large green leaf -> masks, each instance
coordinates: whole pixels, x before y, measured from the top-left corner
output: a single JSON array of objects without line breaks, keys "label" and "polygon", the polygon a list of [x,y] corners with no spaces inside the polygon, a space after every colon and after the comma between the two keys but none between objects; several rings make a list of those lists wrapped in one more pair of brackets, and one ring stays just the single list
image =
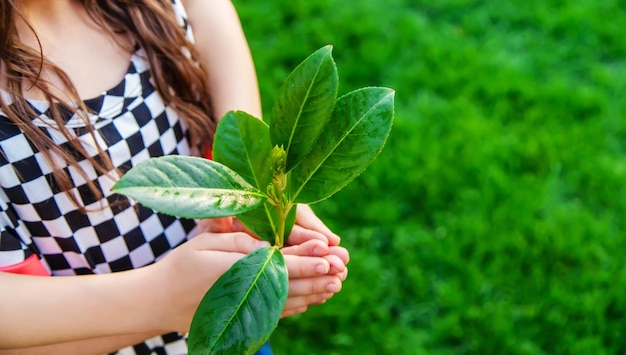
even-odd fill
[{"label": "large green leaf", "polygon": [[145,206],[166,214],[182,217],[199,219],[204,218],[231,216],[256,208],[264,202],[265,196],[235,172],[227,167],[215,162],[203,158],[173,155],[144,160],[135,166],[124,175],[113,187],[113,191],[130,197]]},{"label": "large green leaf", "polygon": [[352,92],[342,97],[338,100],[332,116],[320,137],[304,160],[290,173],[289,188],[289,198],[301,203],[314,203],[327,198],[344,187],[363,171],[373,161],[383,148],[390,131],[393,119],[394,91],[386,88],[364,88]]},{"label": "large green leaf", "polygon": [[334,106],[337,97],[338,83],[337,69],[331,55],[332,47],[326,46],[316,51],[301,63],[286,79],[278,93],[273,108],[270,125],[270,134],[272,145],[282,146],[287,152],[287,172],[297,165],[308,152],[321,132],[329,118]]},{"label": "large green leaf", "polygon": [[231,168],[243,177],[251,184],[264,193],[271,180],[272,174],[270,155],[272,147],[270,142],[268,125],[261,120],[242,111],[230,112],[219,121],[214,139],[213,152],[213,160]]},{"label": "large green leaf", "polygon": [[188,341],[190,355],[219,354],[253,354],[262,347],[278,324],[288,293],[288,275],[283,256],[277,248],[268,247],[257,250],[238,261],[221,277],[205,295],[194,315],[189,334]]}]

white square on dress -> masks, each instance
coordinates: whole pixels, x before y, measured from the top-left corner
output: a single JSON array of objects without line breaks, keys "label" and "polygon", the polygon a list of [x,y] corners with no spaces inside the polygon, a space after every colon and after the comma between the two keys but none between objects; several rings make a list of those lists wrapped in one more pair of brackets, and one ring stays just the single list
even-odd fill
[{"label": "white square on dress", "polygon": [[31,157],[34,153],[30,146],[30,145],[23,134],[20,134],[0,142],[0,147],[4,152],[5,156],[9,163],[17,162],[29,157]]},{"label": "white square on dress", "polygon": [[129,254],[129,251],[123,238],[124,237],[116,237],[116,238],[101,244],[100,247],[106,260],[110,262],[117,260]]},{"label": "white square on dress", "polygon": [[47,180],[45,176],[41,176],[33,180],[22,184],[21,187],[25,192],[29,199],[29,203],[36,203],[44,201],[52,197],[53,193]]},{"label": "white square on dress", "polygon": [[136,268],[144,266],[149,264],[154,261],[155,257],[149,244],[142,244],[141,246],[134,250],[130,252],[129,256],[134,267]]}]

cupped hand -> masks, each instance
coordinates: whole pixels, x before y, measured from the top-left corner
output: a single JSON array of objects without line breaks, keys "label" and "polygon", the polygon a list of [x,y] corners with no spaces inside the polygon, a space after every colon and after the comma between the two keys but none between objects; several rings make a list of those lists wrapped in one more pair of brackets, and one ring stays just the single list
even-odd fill
[{"label": "cupped hand", "polygon": [[[162,260],[150,266],[155,284],[162,292],[156,296],[161,303],[157,308],[165,331],[175,330],[182,333],[187,332],[196,309],[207,291],[236,261],[258,248],[269,246],[267,242],[261,241],[241,232],[232,233],[202,233],[173,250]],[[288,298],[282,316],[300,313],[310,305],[322,303],[341,288],[341,276],[328,274],[333,266],[327,257],[315,256],[313,249],[326,246],[318,240],[299,247],[298,252],[306,255],[289,254],[290,250],[286,248],[285,260],[289,276],[289,285]],[[335,262],[337,267],[341,268],[342,262]]]},{"label": "cupped hand", "polygon": [[[343,282],[347,276],[347,270],[346,266],[350,259],[348,250],[346,248],[339,246],[340,241],[340,237],[333,233],[314,212],[309,205],[301,204],[297,206],[296,222],[287,240],[288,249],[287,253],[298,255],[312,255],[326,257],[331,266],[328,274],[338,275]],[[325,243],[326,248],[322,247],[319,243],[314,247],[308,247],[307,243],[315,240]]]},{"label": "cupped hand", "polygon": [[[347,255],[347,251],[343,252],[341,247],[330,247],[320,240],[313,239],[298,245],[285,247],[281,250],[285,256],[289,272],[289,296],[282,317],[286,317],[304,312],[310,306],[324,303],[342,289],[342,283],[346,279],[348,270],[344,261],[339,255]],[[317,262],[308,262],[309,259],[317,260]],[[331,254],[332,248],[336,254]],[[319,261],[324,260],[325,264]],[[307,264],[302,263],[307,260]]]},{"label": "cupped hand", "polygon": [[[347,278],[348,270],[346,266],[349,261],[349,254],[348,250],[338,245],[341,239],[335,234],[319,219],[308,205],[297,205],[296,222],[287,240],[287,246],[281,249],[286,259],[289,270],[290,294],[282,316],[287,316],[304,312],[308,306],[323,303],[337,292],[341,290],[343,281]],[[235,232],[242,232],[256,237],[236,218],[228,217],[200,221],[198,230],[218,233]],[[306,271],[306,261],[314,260],[321,257],[328,264],[328,268],[313,273],[301,272],[292,268],[304,267]]]}]

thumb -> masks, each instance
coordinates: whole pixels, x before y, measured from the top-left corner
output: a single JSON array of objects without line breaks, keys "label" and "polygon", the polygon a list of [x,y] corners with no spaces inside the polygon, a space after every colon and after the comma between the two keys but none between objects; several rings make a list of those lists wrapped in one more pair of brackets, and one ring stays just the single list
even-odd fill
[{"label": "thumb", "polygon": [[199,235],[187,242],[189,244],[196,250],[205,250],[229,252],[234,252],[243,254],[247,254],[259,248],[270,246],[270,243],[256,239],[243,232],[237,232],[233,233],[203,233]]}]

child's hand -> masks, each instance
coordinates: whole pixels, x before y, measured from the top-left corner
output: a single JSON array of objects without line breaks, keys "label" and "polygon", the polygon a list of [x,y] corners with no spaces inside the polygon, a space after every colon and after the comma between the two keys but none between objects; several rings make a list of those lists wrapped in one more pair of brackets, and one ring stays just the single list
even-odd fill
[{"label": "child's hand", "polygon": [[[349,261],[349,252],[344,248],[339,246],[340,238],[335,234],[319,219],[308,205],[297,205],[296,222],[287,241],[287,246],[281,249],[287,261],[295,256],[304,257],[321,257],[328,262],[329,268],[324,274],[297,273],[289,268],[290,282],[290,292],[283,316],[288,316],[304,312],[309,305],[322,304],[342,288],[342,283],[347,278],[348,270],[346,266]],[[199,222],[199,230],[216,233],[243,232],[256,237],[235,218],[228,217],[203,220]]]},{"label": "child's hand", "polygon": [[[344,261],[339,255],[347,255],[347,251],[343,248],[338,246],[330,247],[322,241],[314,238],[299,245],[285,247],[281,249],[288,264],[289,272],[289,297],[282,316],[284,317],[294,315],[306,311],[308,306],[323,303],[342,289],[342,283],[347,277],[347,268]],[[301,267],[301,263],[295,262],[298,259],[319,259],[319,257],[328,262],[328,268],[323,264],[317,264],[313,275],[305,270],[292,270],[292,267]]]},{"label": "child's hand", "polygon": [[[318,240],[326,243],[329,249],[317,248],[309,249],[314,253],[309,255],[320,256],[327,258],[331,265],[330,274],[338,275],[342,281],[346,279],[347,275],[347,270],[346,266],[349,261],[349,253],[347,249],[339,246],[340,238],[335,234],[319,219],[308,205],[297,205],[296,223],[290,235],[287,240],[287,245],[292,246],[298,246],[313,240]],[[300,252],[296,252],[297,255],[306,255]]]},{"label": "child's hand", "polygon": [[[174,330],[184,333],[189,329],[194,313],[207,290],[238,260],[252,251],[270,244],[255,239],[244,233],[202,233],[173,250],[161,261],[151,266],[155,290],[148,293],[158,302],[154,308],[160,312],[160,322],[165,325],[164,331]],[[284,255],[290,277],[288,297],[283,316],[299,313],[310,304],[321,303],[333,294],[327,288],[329,284],[334,284],[337,292],[342,285],[338,276],[326,275],[331,268],[330,262],[326,258],[309,255]]]},{"label": "child's hand", "polygon": [[294,290],[298,290],[299,296],[292,297],[288,300],[294,307],[288,312],[284,312],[283,317],[304,312],[308,305],[324,303],[328,299],[341,290],[343,281],[347,278],[348,271],[349,253],[345,248],[339,246],[340,238],[335,234],[318,218],[310,207],[302,204],[297,206],[296,217],[296,222],[287,240],[287,247],[281,249],[284,255],[315,256],[322,257],[328,261],[330,266],[326,275],[312,280],[307,285],[316,285],[314,289],[305,290],[303,280],[289,280]]}]

